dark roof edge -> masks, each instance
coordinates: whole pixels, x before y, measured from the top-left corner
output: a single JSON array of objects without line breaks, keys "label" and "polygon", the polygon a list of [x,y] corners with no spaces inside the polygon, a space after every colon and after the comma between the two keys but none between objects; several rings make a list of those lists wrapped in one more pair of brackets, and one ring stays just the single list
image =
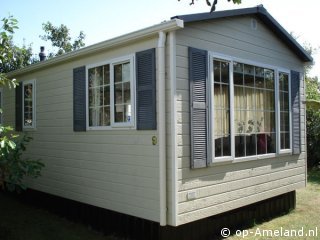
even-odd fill
[{"label": "dark roof edge", "polygon": [[262,5],[260,5],[255,7],[231,10],[212,12],[214,13],[203,13],[184,15],[180,15],[172,17],[171,19],[182,19],[185,23],[217,19],[229,17],[233,17],[247,15],[255,15],[265,24],[269,27],[269,29],[277,35],[303,62],[313,62],[313,59],[307,51],[286,31],[268,12]]}]

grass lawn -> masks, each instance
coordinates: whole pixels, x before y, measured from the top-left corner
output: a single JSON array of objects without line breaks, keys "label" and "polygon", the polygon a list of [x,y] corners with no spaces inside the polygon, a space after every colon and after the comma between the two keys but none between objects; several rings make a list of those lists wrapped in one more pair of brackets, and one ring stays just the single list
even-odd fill
[{"label": "grass lawn", "polygon": [[[307,188],[297,190],[297,200],[296,209],[288,214],[263,223],[255,226],[242,232],[243,236],[238,236],[234,235],[226,239],[229,240],[244,239],[248,240],[267,239],[320,239],[320,170],[313,170],[308,173],[308,183]],[[290,233],[285,230],[296,230],[296,234],[294,231]],[[283,236],[275,236],[281,233],[281,228]],[[287,237],[286,233],[287,233],[292,237]],[[279,230],[279,233],[278,233],[274,230]],[[272,238],[270,233],[274,234]],[[245,237],[244,235],[249,235]],[[274,231],[267,231],[272,230]]]},{"label": "grass lawn", "polygon": [[[26,205],[14,198],[0,192],[0,240],[91,240],[115,240],[120,239],[110,236],[105,236],[90,229],[84,225],[71,222],[47,211]],[[297,237],[272,237],[272,239],[320,239],[320,170],[314,170],[308,173],[308,188],[297,190],[297,204],[296,209],[289,214],[282,216],[255,226],[242,232],[244,234],[249,234],[246,237],[234,235],[226,239],[232,240],[239,239],[271,239],[270,234],[269,237],[263,234],[263,230],[290,230],[304,230],[304,237],[297,235]],[[305,237],[309,230],[316,230],[317,226],[317,237]],[[301,234],[301,231],[296,233]]]}]

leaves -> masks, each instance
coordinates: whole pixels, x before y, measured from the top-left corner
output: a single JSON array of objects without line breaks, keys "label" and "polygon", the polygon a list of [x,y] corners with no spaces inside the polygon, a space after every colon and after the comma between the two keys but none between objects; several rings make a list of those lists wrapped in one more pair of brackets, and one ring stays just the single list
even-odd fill
[{"label": "leaves", "polygon": [[5,186],[10,191],[20,191],[26,189],[24,182],[25,177],[37,178],[37,177],[41,176],[41,171],[44,165],[40,160],[31,160],[22,158],[22,152],[26,150],[26,145],[33,139],[27,135],[20,136],[13,134],[13,129],[9,127],[5,127],[1,126],[0,151],[0,186]]},{"label": "leaves", "polygon": [[[212,4],[211,5],[210,0],[205,0],[207,5],[210,6],[211,6],[210,13],[211,13],[216,10],[216,5],[218,4],[218,0],[213,0]],[[243,0],[233,0],[231,1],[235,4],[241,4],[241,1]],[[191,0],[190,5],[194,5],[194,0]],[[226,0],[229,2],[232,0]],[[181,0],[177,0],[179,1]]]},{"label": "leaves", "polygon": [[49,58],[55,56],[61,55],[65,53],[73,51],[85,46],[84,39],[85,39],[85,35],[81,30],[78,37],[72,43],[72,39],[70,35],[70,31],[65,24],[61,24],[59,27],[53,26],[51,22],[47,22],[42,25],[44,30],[46,34],[39,37],[43,40],[47,41],[51,41],[53,47],[59,48],[58,49],[57,53],[51,53],[49,54]]}]

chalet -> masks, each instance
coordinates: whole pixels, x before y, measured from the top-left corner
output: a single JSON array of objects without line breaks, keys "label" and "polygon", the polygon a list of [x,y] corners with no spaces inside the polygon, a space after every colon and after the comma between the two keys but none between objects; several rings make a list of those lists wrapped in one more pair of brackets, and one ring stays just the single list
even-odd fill
[{"label": "chalet", "polygon": [[[41,178],[27,181],[28,186],[35,192],[113,213],[113,219],[105,226],[121,225],[124,230],[135,221],[134,229],[147,239],[204,239],[211,235],[208,231],[221,223],[217,217],[223,214],[240,213],[233,219],[255,218],[255,213],[272,215],[272,211],[284,211],[295,206],[295,189],[306,187],[306,139],[304,66],[312,61],[311,57],[281,25],[262,6],[217,12],[175,16],[171,20],[32,65],[8,74],[10,78],[15,78],[21,83],[15,90],[3,89],[1,93],[5,124],[15,125],[16,129],[33,137],[24,156],[29,158],[40,159],[45,163]],[[125,216],[132,220],[125,221]]]}]

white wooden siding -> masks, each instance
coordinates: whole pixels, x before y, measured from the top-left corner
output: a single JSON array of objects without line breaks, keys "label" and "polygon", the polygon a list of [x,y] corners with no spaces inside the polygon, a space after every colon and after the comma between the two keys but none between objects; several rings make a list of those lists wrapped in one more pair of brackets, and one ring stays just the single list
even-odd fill
[{"label": "white wooden siding", "polygon": [[[305,105],[301,106],[302,153],[298,155],[284,155],[279,157],[242,162],[218,164],[202,169],[190,169],[190,136],[188,58],[188,50],[189,46],[260,63],[303,72],[302,64],[296,56],[257,19],[258,25],[257,30],[251,29],[251,17],[239,17],[241,18],[225,19],[186,24],[185,29],[177,31],[177,78],[176,82],[177,90],[177,128],[178,180],[178,225],[221,213],[297,189],[306,185],[306,152],[305,129]],[[196,200],[188,200],[186,195],[190,192],[196,192]],[[304,98],[304,86],[301,80],[301,85],[302,99]]]},{"label": "white wooden siding", "polygon": [[[118,130],[111,130],[79,132],[73,132],[73,68],[116,58],[147,49],[156,47],[157,39],[156,38],[93,55],[55,66],[31,74],[16,77],[18,81],[36,79],[37,97],[36,101],[37,129],[28,133],[34,138],[27,148],[25,156],[34,159],[41,159],[45,164],[41,178],[29,181],[29,186],[37,190],[127,214],[158,222],[160,217],[159,204],[159,147],[152,145],[152,136],[158,136],[158,131]],[[14,124],[14,91],[6,91],[4,100],[6,104],[5,111],[6,115],[5,119],[9,124]]]}]

